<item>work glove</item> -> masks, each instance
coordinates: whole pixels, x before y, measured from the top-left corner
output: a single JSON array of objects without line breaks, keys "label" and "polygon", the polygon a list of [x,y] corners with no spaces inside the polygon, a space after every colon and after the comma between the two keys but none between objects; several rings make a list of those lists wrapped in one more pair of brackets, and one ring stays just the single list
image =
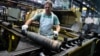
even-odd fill
[{"label": "work glove", "polygon": [[54,35],[58,36],[58,31],[53,31],[54,33]]},{"label": "work glove", "polygon": [[29,25],[22,25],[22,32],[21,32],[24,36],[26,32],[27,32],[28,26]]},{"label": "work glove", "polygon": [[58,31],[53,31],[54,35],[54,40],[57,40],[58,38]]},{"label": "work glove", "polygon": [[28,29],[28,25],[22,25],[22,30],[27,30]]}]

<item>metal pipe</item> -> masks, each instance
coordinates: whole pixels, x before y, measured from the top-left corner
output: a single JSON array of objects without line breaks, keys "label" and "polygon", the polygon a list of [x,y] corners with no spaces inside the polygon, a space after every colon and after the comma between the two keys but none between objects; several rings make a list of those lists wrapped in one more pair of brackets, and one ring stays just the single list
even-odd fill
[{"label": "metal pipe", "polygon": [[43,46],[43,47],[48,48],[55,51],[60,51],[61,46],[61,42],[57,41],[58,40],[53,40],[46,37],[33,32],[26,32],[27,37],[31,38],[32,40]]}]

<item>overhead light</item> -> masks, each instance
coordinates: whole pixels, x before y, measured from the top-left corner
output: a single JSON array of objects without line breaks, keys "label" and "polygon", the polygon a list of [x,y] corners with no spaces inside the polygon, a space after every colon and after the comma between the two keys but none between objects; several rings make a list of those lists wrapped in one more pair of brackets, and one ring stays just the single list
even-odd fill
[{"label": "overhead light", "polygon": [[89,7],[89,5],[86,6]]},{"label": "overhead light", "polygon": [[83,4],[86,4],[84,1]]},{"label": "overhead light", "polygon": [[83,7],[82,10],[87,10],[87,8],[85,7]]}]

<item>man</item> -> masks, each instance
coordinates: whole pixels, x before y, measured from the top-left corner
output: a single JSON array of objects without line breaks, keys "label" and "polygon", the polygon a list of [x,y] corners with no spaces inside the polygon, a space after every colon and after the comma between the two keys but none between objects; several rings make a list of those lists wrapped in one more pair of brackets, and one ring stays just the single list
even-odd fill
[{"label": "man", "polygon": [[[31,18],[27,21],[26,22],[22,27],[22,30],[27,30],[28,26],[31,22],[35,20],[39,21],[40,25],[39,30],[39,34],[47,37],[51,39],[53,39],[54,34],[55,35],[59,35],[58,34],[60,30],[60,24],[59,26],[60,23],[57,16],[52,12],[52,2],[50,1],[46,1],[44,5],[44,7],[45,11],[42,13],[36,15]],[[54,32],[52,28],[53,28],[54,25],[56,30]]]}]

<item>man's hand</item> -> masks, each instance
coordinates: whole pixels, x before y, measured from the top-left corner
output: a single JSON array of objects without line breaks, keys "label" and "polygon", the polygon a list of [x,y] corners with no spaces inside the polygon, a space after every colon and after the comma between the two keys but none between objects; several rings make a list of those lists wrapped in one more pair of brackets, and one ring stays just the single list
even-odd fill
[{"label": "man's hand", "polygon": [[54,33],[54,35],[58,36],[58,31],[53,31]]},{"label": "man's hand", "polygon": [[27,32],[28,26],[29,25],[22,25],[22,32],[21,32],[24,36],[26,32]]},{"label": "man's hand", "polygon": [[57,40],[58,38],[58,31],[53,31],[54,33],[54,40]]},{"label": "man's hand", "polygon": [[28,29],[28,25],[22,25],[22,30],[27,30]]}]

